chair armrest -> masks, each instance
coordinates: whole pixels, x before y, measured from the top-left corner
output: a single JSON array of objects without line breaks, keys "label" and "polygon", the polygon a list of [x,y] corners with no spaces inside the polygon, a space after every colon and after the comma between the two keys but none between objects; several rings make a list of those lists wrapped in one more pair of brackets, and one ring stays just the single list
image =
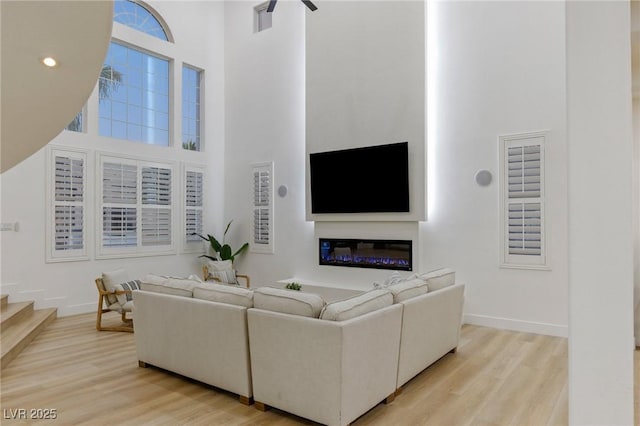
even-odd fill
[{"label": "chair armrest", "polygon": [[[203,265],[202,269],[203,273],[203,280],[206,281],[210,281],[212,280],[218,282],[222,282],[221,280],[216,277],[212,276],[210,276],[209,272],[208,267],[207,265]],[[250,277],[247,275],[241,274],[237,274],[236,272],[236,278],[241,278],[245,280],[245,286],[246,288],[250,288]]]},{"label": "chair armrest", "polygon": [[250,288],[250,278],[248,275],[240,274],[236,274],[237,279],[238,278],[242,278],[246,281],[245,284],[246,288]]}]

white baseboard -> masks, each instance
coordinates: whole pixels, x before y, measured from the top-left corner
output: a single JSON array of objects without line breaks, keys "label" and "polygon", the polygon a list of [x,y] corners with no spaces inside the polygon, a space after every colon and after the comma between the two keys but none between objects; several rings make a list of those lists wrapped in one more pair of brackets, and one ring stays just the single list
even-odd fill
[{"label": "white baseboard", "polygon": [[92,312],[96,312],[96,303],[91,302],[91,303],[78,304],[74,305],[69,305],[58,308],[58,317],[62,317]]},{"label": "white baseboard", "polygon": [[496,317],[472,314],[465,314],[463,320],[465,324],[469,324],[507,330],[554,336],[568,338],[568,326],[562,325],[535,322],[518,320]]}]

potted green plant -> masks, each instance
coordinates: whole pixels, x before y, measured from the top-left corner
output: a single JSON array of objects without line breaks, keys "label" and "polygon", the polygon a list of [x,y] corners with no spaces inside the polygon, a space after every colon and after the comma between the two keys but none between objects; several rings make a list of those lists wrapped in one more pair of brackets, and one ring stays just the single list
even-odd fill
[{"label": "potted green plant", "polygon": [[202,255],[199,257],[205,257],[215,261],[222,260],[220,261],[229,260],[233,263],[235,257],[241,254],[248,249],[250,243],[246,242],[237,251],[233,252],[231,246],[225,242],[226,236],[233,221],[232,219],[227,225],[223,235],[223,240],[221,244],[214,236],[207,234],[207,238],[202,235],[194,233],[204,240],[209,242],[212,250],[216,255],[216,257],[206,255]]},{"label": "potted green plant", "polygon": [[302,286],[299,283],[295,282],[290,282],[292,283],[287,283],[285,287],[287,289],[293,290],[300,291]]}]

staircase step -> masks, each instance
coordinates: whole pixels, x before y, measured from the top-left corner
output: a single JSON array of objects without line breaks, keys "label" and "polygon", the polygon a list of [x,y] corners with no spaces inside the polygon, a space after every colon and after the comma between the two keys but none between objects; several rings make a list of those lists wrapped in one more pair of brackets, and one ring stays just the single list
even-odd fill
[{"label": "staircase step", "polygon": [[5,307],[8,303],[8,295],[3,294],[1,295],[0,296],[0,307]]},{"label": "staircase step", "polygon": [[1,331],[27,317],[33,313],[33,309],[34,301],[28,302],[9,303],[8,305],[2,307],[1,314],[0,325],[1,323]]},{"label": "staircase step", "polygon": [[39,332],[57,317],[57,309],[53,308],[41,309],[33,311],[31,315],[25,317],[20,321],[1,331],[1,350],[0,369],[4,369],[37,335]]}]

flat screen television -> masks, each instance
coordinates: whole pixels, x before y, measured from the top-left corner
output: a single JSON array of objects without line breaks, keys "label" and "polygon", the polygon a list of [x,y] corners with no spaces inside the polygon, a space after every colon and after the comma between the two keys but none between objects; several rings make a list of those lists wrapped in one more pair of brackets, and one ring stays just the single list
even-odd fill
[{"label": "flat screen television", "polygon": [[338,213],[393,213],[410,211],[409,194],[408,142],[397,143],[334,151],[315,153],[310,154],[310,172],[311,210],[313,214]]}]

